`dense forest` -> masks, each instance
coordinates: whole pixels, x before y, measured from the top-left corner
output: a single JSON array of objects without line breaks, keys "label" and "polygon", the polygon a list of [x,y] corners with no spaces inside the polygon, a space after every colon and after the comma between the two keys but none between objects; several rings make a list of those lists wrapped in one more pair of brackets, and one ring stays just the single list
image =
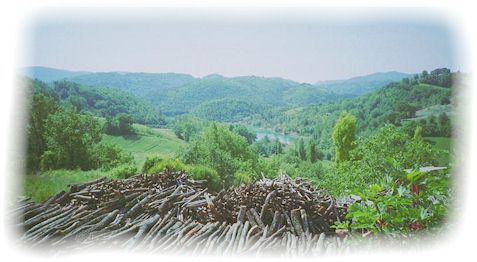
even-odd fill
[{"label": "dense forest", "polygon": [[[455,80],[461,75],[442,68],[413,75],[393,73],[372,75],[372,77],[313,84],[298,83],[280,78],[246,77],[229,78],[213,75],[198,79],[182,74],[88,73],[69,76],[63,72],[60,79],[44,77],[45,81],[28,79],[24,81],[31,94],[30,113],[28,125],[27,174],[25,194],[37,200],[43,200],[65,188],[66,184],[104,176],[116,179],[129,177],[137,172],[156,174],[164,170],[187,171],[194,179],[207,181],[208,190],[215,192],[266,178],[275,178],[281,174],[310,181],[315,188],[326,191],[334,197],[356,196],[363,200],[349,206],[346,220],[337,222],[333,227],[354,232],[377,232],[395,234],[406,234],[422,230],[432,230],[443,221],[448,205],[448,170],[425,172],[420,168],[440,166],[451,169],[451,143],[453,110],[456,102],[453,96]],[[273,132],[278,136],[258,138],[257,129]],[[287,143],[279,139],[279,135],[293,136],[293,142]]]}]

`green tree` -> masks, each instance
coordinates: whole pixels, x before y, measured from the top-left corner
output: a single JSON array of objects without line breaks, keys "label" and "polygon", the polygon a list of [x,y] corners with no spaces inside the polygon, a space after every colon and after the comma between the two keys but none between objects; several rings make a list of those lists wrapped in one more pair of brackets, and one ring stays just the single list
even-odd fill
[{"label": "green tree", "polygon": [[101,140],[102,128],[99,122],[93,116],[81,115],[70,109],[62,110],[50,115],[47,119],[45,125],[45,133],[48,149],[41,157],[41,161],[42,169],[74,169],[79,168],[85,170],[92,168],[94,165],[91,157],[93,148]]},{"label": "green tree", "polygon": [[239,135],[244,137],[247,141],[248,144],[252,144],[257,138],[256,133],[253,132],[248,129],[243,125],[230,125],[230,130],[235,133]]},{"label": "green tree", "polygon": [[45,123],[48,116],[58,111],[59,106],[53,98],[47,95],[40,93],[38,93],[33,95],[31,102],[29,120],[27,128],[28,145],[27,150],[27,172],[33,172],[39,170],[41,157],[47,149],[47,141],[45,135]]},{"label": "green tree", "polygon": [[283,152],[283,148],[282,144],[278,138],[275,141],[275,148],[274,153],[277,154],[282,154]]},{"label": "green tree", "polygon": [[131,116],[125,113],[118,113],[115,117],[111,119],[111,118],[107,119],[107,122],[106,133],[112,135],[119,135],[123,136],[133,134],[134,130],[132,126],[133,122],[133,120]]},{"label": "green tree", "polygon": [[317,150],[315,141],[311,140],[310,139],[309,146],[309,158],[310,162],[315,163],[319,158],[318,150]]},{"label": "green tree", "polygon": [[340,163],[340,162],[349,160],[350,156],[350,152],[353,148],[355,139],[356,127],[357,120],[354,116],[347,112],[342,112],[339,117],[337,121],[333,130],[332,137],[333,142],[336,148],[336,157],[335,159],[336,163]]},{"label": "green tree", "polygon": [[184,153],[182,158],[186,164],[197,164],[210,167],[217,171],[222,180],[223,186],[229,186],[233,184],[237,175],[243,174],[244,172],[256,174],[257,172],[258,154],[248,144],[244,137],[238,135],[232,132],[226,127],[222,125],[214,123],[203,131],[201,135],[193,140],[190,145]]},{"label": "green tree", "polygon": [[414,134],[414,139],[422,139],[422,128],[419,124],[418,126],[416,126]]},{"label": "green tree", "polygon": [[305,145],[303,138],[300,138],[299,142],[298,143],[298,147],[297,151],[298,153],[298,157],[303,161],[305,161],[307,159]]},{"label": "green tree", "polygon": [[443,112],[439,115],[438,119],[439,127],[439,132],[441,136],[450,137],[451,135],[451,123],[450,119],[445,112]]}]

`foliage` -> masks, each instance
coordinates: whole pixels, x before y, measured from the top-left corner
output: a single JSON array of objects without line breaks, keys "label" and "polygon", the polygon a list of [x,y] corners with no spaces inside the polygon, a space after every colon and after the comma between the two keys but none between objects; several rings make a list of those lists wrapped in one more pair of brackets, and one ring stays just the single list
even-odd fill
[{"label": "foliage", "polygon": [[241,136],[245,138],[246,139],[248,144],[252,144],[257,138],[257,136],[255,132],[253,132],[246,127],[246,126],[238,124],[233,124],[235,125],[230,125],[230,130],[236,134]]},{"label": "foliage", "polygon": [[252,178],[249,173],[240,171],[236,172],[234,175],[233,185],[237,186],[241,184],[246,184],[251,182],[252,180]]},{"label": "foliage", "polygon": [[260,113],[263,109],[261,106],[244,100],[226,98],[224,99],[220,99],[207,101],[200,104],[192,110],[192,113],[197,116],[206,119],[215,121],[228,122],[236,122],[241,120],[254,114]]},{"label": "foliage", "polygon": [[229,187],[233,182],[236,171],[255,173],[258,159],[258,155],[252,147],[248,145],[244,137],[237,135],[229,130],[226,126],[214,123],[209,127],[205,129],[201,136],[192,141],[190,145],[183,155],[182,158],[186,164],[198,164],[208,166],[217,171],[221,178],[224,185]]},{"label": "foliage", "polygon": [[158,163],[162,162],[164,159],[158,156],[147,156],[145,160],[141,170],[143,174],[148,172],[152,167]]},{"label": "foliage", "polygon": [[283,146],[279,139],[275,139],[274,141],[270,140],[268,136],[265,136],[264,138],[252,144],[258,154],[268,157],[275,154],[279,154],[283,153]]},{"label": "foliage", "polygon": [[401,234],[432,229],[440,226],[447,212],[448,204],[448,174],[444,172],[421,172],[414,170],[409,173],[397,170],[392,174],[390,174],[378,184],[374,184],[363,190],[357,191],[356,194],[361,197],[361,202],[350,204],[346,218],[350,220],[349,226],[352,230],[378,232],[396,234]]},{"label": "foliage", "polygon": [[105,131],[106,134],[115,135],[120,135],[124,136],[134,134],[134,130],[132,126],[133,122],[133,119],[128,114],[124,113],[120,113],[112,118],[108,118],[107,121]]},{"label": "foliage", "polygon": [[45,84],[36,80],[32,81],[27,79],[26,82],[28,88],[32,93],[30,106],[29,110],[30,114],[27,129],[28,145],[26,166],[27,164],[27,173],[31,174],[40,170],[63,169],[80,169],[87,170],[97,168],[102,168],[108,170],[120,164],[128,163],[132,163],[133,160],[131,156],[121,151],[120,148],[105,144],[100,144],[102,133],[102,125],[98,119],[89,115],[79,114],[72,106],[58,104],[56,95],[58,94],[47,88]]},{"label": "foliage", "polygon": [[350,151],[353,149],[354,145],[356,129],[356,118],[352,115],[346,112],[342,112],[335,125],[332,136],[333,142],[336,148],[336,155],[335,159],[336,163],[338,163],[349,160],[350,156]]},{"label": "foliage", "polygon": [[422,128],[421,126],[417,126],[415,129],[414,135],[413,137],[414,139],[418,139],[422,138]]},{"label": "foliage", "polygon": [[102,142],[94,146],[92,150],[92,154],[91,161],[92,168],[100,168],[103,170],[109,170],[125,164],[134,165],[134,159],[131,153],[123,151],[118,145],[105,142]]},{"label": "foliage", "polygon": [[27,172],[32,172],[40,169],[40,165],[41,157],[47,149],[47,142],[44,135],[46,127],[45,128],[45,123],[48,116],[58,111],[59,110],[59,106],[54,98],[43,92],[43,83],[36,81],[31,81],[29,89],[33,92],[31,102],[29,108],[29,121],[27,127],[27,138],[28,142],[26,167],[27,165]]},{"label": "foliage", "polygon": [[419,82],[449,88],[452,86],[453,80],[453,75],[449,69],[445,68],[439,68],[434,70],[429,74],[425,69],[419,77]]},{"label": "foliage", "polygon": [[411,168],[434,165],[437,164],[436,150],[433,149],[431,145],[422,139],[415,139],[411,137],[398,128],[392,125],[387,125],[379,130],[370,137],[360,139],[356,142],[356,146],[350,153],[350,160],[344,161],[330,169],[330,171],[322,175],[317,183],[320,187],[326,189],[332,194],[338,196],[352,193],[352,192],[366,187],[370,184],[377,183],[384,175],[392,173],[397,168],[402,170]]},{"label": "foliage", "polygon": [[182,115],[176,117],[172,124],[172,128],[177,137],[188,142],[195,136],[199,134],[203,129],[210,124],[206,121],[191,115]]},{"label": "foliage", "polygon": [[136,165],[125,164],[116,167],[109,172],[109,177],[115,179],[125,179],[130,177],[136,174],[137,173],[137,169]]},{"label": "foliage", "polygon": [[298,143],[297,145],[297,149],[298,157],[301,159],[299,160],[305,161],[307,157],[306,155],[306,151],[304,142],[303,138],[301,138]]},{"label": "foliage", "polygon": [[60,169],[74,169],[79,168],[83,170],[87,170],[93,168],[92,161],[92,150],[93,146],[100,142],[102,127],[96,119],[90,116],[81,115],[70,109],[65,109],[49,115],[45,123],[45,136],[48,148],[41,158],[41,167],[43,170]]},{"label": "foliage", "polygon": [[[286,133],[295,133],[301,136],[311,136],[317,143],[318,148],[325,156],[335,154],[334,147],[330,139],[333,128],[342,111],[346,111],[357,117],[356,136],[368,136],[376,130],[388,123],[399,125],[411,122],[402,120],[412,119],[422,109],[440,106],[443,100],[451,101],[452,89],[412,81],[408,83],[403,81],[393,83],[361,96],[340,101],[292,108],[274,108],[261,115],[256,115],[247,120],[248,124],[265,128],[276,129]],[[453,106],[447,105],[442,108],[450,118]],[[415,126],[408,130],[414,131]]]},{"label": "foliage", "polygon": [[187,171],[186,165],[180,160],[178,159],[166,159],[155,163],[152,167],[148,169],[147,174],[153,174],[161,172],[165,170],[171,170],[180,171],[184,172]]},{"label": "foliage", "polygon": [[382,73],[376,73],[364,76],[360,76],[345,80],[327,81],[319,82],[314,86],[322,87],[335,93],[341,94],[356,95],[361,95],[372,91],[382,87],[392,82],[399,82],[404,78],[409,76],[408,74],[397,72],[384,72]]},{"label": "foliage", "polygon": [[192,177],[193,179],[198,180],[207,180],[206,185],[209,190],[213,192],[218,192],[221,188],[221,182],[220,177],[217,172],[213,169],[206,166],[200,165],[190,165],[186,167],[186,168],[188,175]]},{"label": "foliage", "polygon": [[308,148],[308,154],[309,158],[308,160],[313,163],[314,163],[323,158],[322,153],[318,151],[316,143],[314,140],[310,140]]},{"label": "foliage", "polygon": [[74,106],[78,112],[85,113],[90,113],[94,115],[108,118],[112,118],[121,113],[128,114],[134,122],[145,124],[155,125],[164,124],[164,118],[160,115],[159,111],[146,101],[138,97],[131,93],[111,88],[84,86],[68,81],[58,81],[53,83],[51,89],[58,97],[63,104]]}]

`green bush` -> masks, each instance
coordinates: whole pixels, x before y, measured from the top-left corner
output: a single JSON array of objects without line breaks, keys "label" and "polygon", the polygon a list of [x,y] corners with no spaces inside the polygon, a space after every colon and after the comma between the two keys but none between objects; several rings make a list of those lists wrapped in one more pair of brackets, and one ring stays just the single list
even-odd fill
[{"label": "green bush", "polygon": [[150,169],[156,164],[164,160],[160,157],[156,156],[147,156],[142,168],[142,173],[148,173],[149,168]]},{"label": "green bush", "polygon": [[368,231],[379,233],[401,234],[425,230],[433,230],[438,228],[442,223],[447,213],[449,189],[448,184],[449,174],[443,171],[437,172],[420,172],[415,170],[409,173],[397,171],[393,174],[386,177],[378,184],[374,184],[362,190],[355,192],[363,201],[349,205],[346,218],[350,220],[341,223],[337,223],[336,228],[348,227],[353,231],[365,232]]},{"label": "green bush", "polygon": [[436,165],[436,157],[435,150],[426,142],[419,138],[415,139],[393,125],[386,125],[374,134],[366,138],[357,141],[355,147],[350,153],[350,160],[341,162],[323,174],[317,182],[318,186],[327,190],[333,195],[337,196],[349,194],[367,187],[371,184],[379,183],[382,177],[398,170],[411,169],[417,167]]},{"label": "green bush", "polygon": [[252,177],[248,173],[241,171],[239,171],[234,174],[234,185],[238,186],[239,185],[244,183],[245,184],[250,183],[252,181]]},{"label": "green bush", "polygon": [[134,165],[122,165],[112,169],[109,173],[109,177],[113,179],[125,179],[130,177],[136,174],[137,172],[137,167]]},{"label": "green bush", "polygon": [[110,170],[121,165],[134,164],[134,159],[131,153],[123,151],[120,147],[114,144],[107,143],[101,142],[92,149],[92,156],[93,166],[96,168],[100,168],[105,171]]},{"label": "green bush", "polygon": [[148,169],[147,174],[153,174],[161,172],[166,169],[185,172],[186,170],[186,165],[181,161],[177,159],[167,159],[162,161],[155,163],[152,167]]},{"label": "green bush", "polygon": [[222,187],[221,185],[221,181],[220,177],[217,172],[213,169],[209,167],[201,165],[193,165],[191,166],[187,166],[187,172],[190,177],[196,180],[206,180],[207,182],[206,186],[210,190],[215,192],[219,191]]}]

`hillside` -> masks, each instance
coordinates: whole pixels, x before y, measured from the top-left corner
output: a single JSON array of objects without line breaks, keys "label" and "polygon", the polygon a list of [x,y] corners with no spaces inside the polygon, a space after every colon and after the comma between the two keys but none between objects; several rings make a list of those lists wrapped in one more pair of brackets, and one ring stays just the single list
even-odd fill
[{"label": "hillside", "polygon": [[404,78],[413,76],[409,74],[398,72],[392,72],[380,72],[368,75],[355,77],[346,80],[342,80],[326,81],[316,83],[315,86],[320,87],[338,94],[342,94],[353,95],[355,96],[370,92],[378,88],[380,88],[392,82],[400,81]]},{"label": "hillside", "polygon": [[447,104],[451,101],[452,89],[433,85],[418,83],[407,83],[403,81],[389,84],[383,88],[374,91],[355,98],[348,99],[341,101],[328,103],[320,105],[314,105],[283,111],[274,112],[273,115],[266,118],[259,116],[255,116],[248,121],[249,124],[277,130],[288,133],[296,133],[306,136],[311,136],[319,142],[321,148],[328,149],[332,149],[331,132],[336,121],[342,111],[347,111],[357,117],[358,122],[357,131],[360,136],[366,136],[388,123],[396,125],[401,125],[402,120],[416,117],[417,112],[421,114],[430,108],[445,108],[452,111],[452,107]]},{"label": "hillside", "polygon": [[237,122],[242,120],[255,114],[263,113],[261,112],[265,109],[262,106],[248,102],[248,101],[233,99],[226,98],[224,99],[220,99],[208,101],[201,104],[196,107],[192,110],[192,114],[201,118],[209,120],[225,122]]},{"label": "hillside", "polygon": [[99,72],[71,77],[67,80],[85,85],[112,88],[116,88],[134,93],[139,96],[147,99],[155,104],[154,102],[162,96],[162,94],[168,90],[176,88],[195,80],[193,76],[185,74],[169,73],[132,73],[110,72]]},{"label": "hillside", "polygon": [[21,74],[32,79],[37,79],[47,83],[82,75],[88,74],[91,72],[77,72],[59,69],[37,66],[32,67],[26,67],[19,70]]},{"label": "hillside", "polygon": [[[24,74],[36,77],[41,80],[48,82],[64,79],[83,85],[108,88],[120,89],[134,94],[150,103],[166,115],[172,116],[191,112],[202,103],[214,100],[227,99],[241,100],[249,102],[256,107],[269,106],[278,108],[304,106],[339,101],[359,95],[379,88],[393,81],[399,80],[410,75],[397,72],[378,73],[352,78],[347,80],[327,81],[318,83],[313,85],[280,78],[273,78],[253,76],[227,77],[215,74],[200,78],[196,78],[190,75],[173,73],[140,73],[98,72],[94,73],[84,72],[74,72],[49,68],[32,67],[21,70]],[[242,116],[241,112],[232,118]],[[235,111],[239,111],[239,107]]]},{"label": "hillside", "polygon": [[35,92],[43,91],[48,93],[57,99],[63,104],[75,107],[79,112],[88,113],[101,117],[113,117],[119,113],[126,113],[130,115],[134,122],[143,124],[156,125],[163,123],[164,121],[158,110],[149,103],[141,98],[134,95],[128,92],[116,89],[84,86],[79,84],[62,80],[47,84],[37,80],[25,79],[25,84],[34,88]]},{"label": "hillside", "polygon": [[171,130],[167,129],[150,128],[139,124],[134,124],[135,135],[127,137],[121,136],[112,136],[104,134],[103,137],[103,141],[112,143],[117,145],[125,151],[132,154],[138,166],[142,166],[147,156],[158,156],[164,158],[171,158],[176,157],[179,153],[187,144],[187,143],[177,137]]},{"label": "hillside", "polygon": [[338,95],[324,89],[280,78],[270,78],[251,76],[236,77],[230,78],[217,75],[212,75],[201,78],[193,78],[187,75],[177,74],[109,73],[97,73],[70,78],[69,81],[95,86],[101,86],[118,88],[129,91],[149,101],[166,115],[177,115],[191,112],[194,108],[205,102],[220,99],[228,99],[245,100],[258,106],[273,106],[277,107],[302,105],[323,102],[336,101],[345,97]]}]

